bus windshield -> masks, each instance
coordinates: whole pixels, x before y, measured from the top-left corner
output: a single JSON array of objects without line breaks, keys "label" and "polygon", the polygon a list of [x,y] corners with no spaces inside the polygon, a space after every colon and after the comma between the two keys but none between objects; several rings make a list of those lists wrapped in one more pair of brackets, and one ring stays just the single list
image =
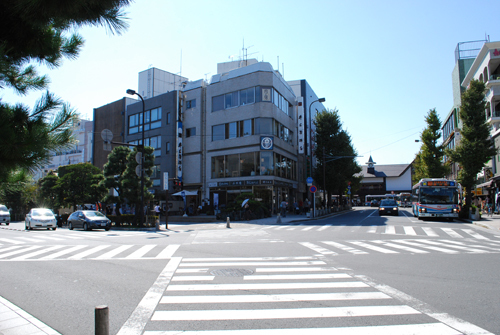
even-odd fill
[{"label": "bus windshield", "polygon": [[419,196],[421,204],[458,204],[458,192],[456,188],[441,188],[423,187],[419,189]]}]

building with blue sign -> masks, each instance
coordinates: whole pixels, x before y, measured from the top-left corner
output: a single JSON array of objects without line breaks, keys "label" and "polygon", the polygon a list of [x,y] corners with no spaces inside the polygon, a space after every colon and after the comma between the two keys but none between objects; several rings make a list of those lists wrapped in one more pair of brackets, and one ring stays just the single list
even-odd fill
[{"label": "building with blue sign", "polygon": [[[197,195],[188,200],[196,205],[209,205],[219,209],[232,202],[240,193],[252,193],[270,209],[276,212],[282,200],[292,203],[311,196],[306,185],[306,180],[314,165],[312,116],[308,107],[317,97],[305,80],[288,82],[268,63],[252,59],[218,64],[218,73],[208,82],[204,80],[192,81],[154,69],[149,82],[140,74],[138,93],[145,92],[145,112],[143,116],[141,102],[121,104],[125,109],[123,113],[122,138],[125,143],[139,144],[143,118],[145,122],[145,144],[155,148],[156,162],[152,191],[158,199],[172,201],[171,194],[176,193],[171,182],[167,193],[163,188],[163,176],[166,171],[171,179],[180,179],[183,188]],[[151,81],[167,76],[175,84],[151,87]],[[100,129],[95,129],[95,146],[100,148],[99,137]],[[321,103],[314,103],[313,113],[323,110]],[[95,117],[109,117],[95,109]],[[120,124],[113,127],[119,130]]]}]

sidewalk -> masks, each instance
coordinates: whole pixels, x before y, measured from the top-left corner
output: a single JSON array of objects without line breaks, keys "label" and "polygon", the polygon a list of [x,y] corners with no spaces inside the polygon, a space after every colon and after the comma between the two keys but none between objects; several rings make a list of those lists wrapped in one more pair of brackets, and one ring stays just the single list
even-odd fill
[{"label": "sidewalk", "polygon": [[2,297],[0,297],[0,334],[5,335],[61,335],[59,333],[23,310]]},{"label": "sidewalk", "polygon": [[486,228],[494,230],[500,230],[500,214],[492,214],[492,216],[485,215],[481,215],[481,218],[478,220],[473,220],[469,219],[464,221]]}]

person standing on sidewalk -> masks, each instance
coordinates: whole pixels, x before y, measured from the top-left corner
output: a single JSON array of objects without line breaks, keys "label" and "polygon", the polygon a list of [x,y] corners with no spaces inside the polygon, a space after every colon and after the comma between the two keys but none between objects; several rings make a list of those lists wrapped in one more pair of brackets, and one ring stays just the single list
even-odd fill
[{"label": "person standing on sidewalk", "polygon": [[284,199],[281,203],[280,208],[281,206],[281,215],[282,217],[286,217],[287,205],[287,203]]},{"label": "person standing on sidewalk", "polygon": [[160,219],[161,214],[161,210],[158,202],[157,201],[155,208],[154,206],[155,215],[159,216],[158,217],[158,222],[161,223],[161,217]]}]

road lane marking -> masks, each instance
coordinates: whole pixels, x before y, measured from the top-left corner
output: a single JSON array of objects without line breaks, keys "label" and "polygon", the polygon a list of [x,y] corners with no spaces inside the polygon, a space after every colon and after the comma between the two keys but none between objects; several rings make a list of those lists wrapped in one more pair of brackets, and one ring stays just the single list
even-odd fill
[{"label": "road lane marking", "polygon": [[[403,334],[420,335],[438,334],[441,335],[457,335],[457,331],[441,323],[429,323],[425,324],[392,325],[384,326],[371,326],[349,327],[317,328],[299,328],[277,329],[252,329],[224,330],[203,330],[202,335],[218,335],[222,334],[241,335],[302,335],[306,334],[323,335],[357,335],[361,334],[380,335],[399,335]],[[200,331],[173,330],[175,331],[146,331],[142,335],[199,335]]]},{"label": "road lane marking", "polygon": [[359,246],[376,251],[383,253],[388,253],[386,254],[393,253],[399,253],[399,252],[383,248],[375,246],[373,246],[363,242],[354,241],[350,243],[352,243]]},{"label": "road lane marking", "polygon": [[367,254],[369,253],[352,247],[341,244],[336,242],[330,241],[322,241],[322,243],[329,245],[330,245],[346,252],[348,252],[354,254]]},{"label": "road lane marking", "polygon": [[160,302],[162,304],[180,304],[203,303],[248,303],[281,302],[317,301],[331,301],[354,300],[369,300],[392,299],[391,297],[381,292],[343,292],[339,293],[320,293],[286,294],[252,295],[210,295],[182,296],[163,296]]},{"label": "road lane marking", "polygon": [[309,308],[285,309],[264,309],[242,310],[221,310],[177,311],[156,311],[150,320],[157,321],[200,321],[223,320],[245,320],[268,319],[286,319],[309,318],[355,317],[383,316],[394,315],[403,315],[422,314],[409,306],[401,305],[390,305],[388,306],[363,306],[341,307]]},{"label": "road lane marking", "polygon": [[133,335],[142,334],[146,325],[162,297],[165,290],[170,283],[172,278],[182,259],[181,257],[173,257],[167,264],[141,301],[132,314],[118,332],[117,335]]},{"label": "road lane marking", "polygon": [[337,253],[328,249],[324,248],[321,247],[315,244],[308,242],[300,242],[298,243],[322,255],[336,255]]},{"label": "road lane marking", "polygon": [[250,284],[210,284],[188,285],[170,285],[167,287],[167,291],[203,291],[218,290],[216,291],[225,290],[251,290],[274,289],[295,289],[338,288],[351,288],[370,287],[366,284],[359,281],[353,281],[349,282],[330,282],[308,283],[272,283]]}]

